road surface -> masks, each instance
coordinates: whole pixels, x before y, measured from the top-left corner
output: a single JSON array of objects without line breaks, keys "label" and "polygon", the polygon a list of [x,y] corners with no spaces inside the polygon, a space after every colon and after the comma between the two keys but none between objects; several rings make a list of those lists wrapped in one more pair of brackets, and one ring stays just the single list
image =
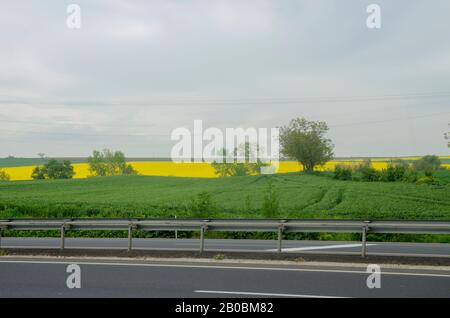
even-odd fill
[{"label": "road surface", "polygon": [[[369,276],[365,267],[359,266],[334,267],[314,265],[258,264],[240,263],[198,262],[127,260],[113,260],[40,258],[24,258],[0,257],[0,297],[168,297],[172,298],[187,297],[213,297],[217,298],[234,297],[450,297],[450,270],[442,268],[437,270],[410,268],[395,269],[381,268],[380,288],[368,289],[366,282]],[[66,284],[67,277],[71,274],[66,272],[68,264],[77,264],[81,271],[80,279],[81,288],[69,289]]]},{"label": "road surface", "polygon": [[[425,255],[429,256],[450,257],[450,244],[418,243],[395,243],[367,242],[367,248],[368,254],[377,255],[387,255],[392,254],[421,256]],[[290,240],[282,242],[283,252],[318,252],[341,253],[361,253],[361,242],[327,241],[294,241]],[[261,240],[207,239],[205,242],[205,251],[244,251],[253,252],[276,251],[277,246],[277,242],[272,240]],[[133,239],[133,249],[166,250],[175,250],[198,251],[199,247],[199,239]],[[127,239],[119,239],[115,238],[103,239],[79,238],[66,238],[65,243],[65,248],[100,249],[127,249]],[[20,248],[59,248],[60,244],[60,238],[7,238],[1,240],[1,247]]]}]

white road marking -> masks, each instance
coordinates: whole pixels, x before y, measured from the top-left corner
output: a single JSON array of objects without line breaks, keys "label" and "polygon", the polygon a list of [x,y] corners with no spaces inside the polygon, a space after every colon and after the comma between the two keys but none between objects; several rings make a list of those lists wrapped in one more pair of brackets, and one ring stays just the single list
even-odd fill
[{"label": "white road marking", "polygon": [[[332,249],[345,248],[360,247],[363,245],[361,244],[340,244],[342,245],[337,245],[317,246],[304,247],[288,248],[282,248],[282,251],[288,252],[291,251],[304,251],[313,250]],[[267,251],[274,252],[278,250],[276,249],[269,249],[265,251]],[[366,246],[373,246],[378,244],[366,244]]]},{"label": "white road marking", "polygon": [[[197,268],[206,269],[210,268],[214,269],[249,270],[283,271],[304,272],[326,272],[333,273],[356,274],[362,274],[367,275],[367,271],[353,270],[308,269],[304,268],[282,268],[272,267],[236,266],[214,265],[165,264],[150,264],[136,263],[92,262],[74,260],[68,261],[41,261],[9,260],[4,260],[0,258],[0,263],[27,264],[72,264],[100,266],[114,266],[149,267],[161,267],[184,268]],[[450,274],[413,273],[407,272],[389,272],[385,271],[381,274],[386,275],[415,276],[434,277],[450,278]]]},{"label": "white road marking", "polygon": [[197,293],[218,294],[244,295],[257,296],[281,297],[288,297],[309,298],[346,298],[348,297],[331,296],[313,295],[295,294],[273,293],[250,292],[228,291],[223,291],[203,290],[196,290],[193,292]]}]

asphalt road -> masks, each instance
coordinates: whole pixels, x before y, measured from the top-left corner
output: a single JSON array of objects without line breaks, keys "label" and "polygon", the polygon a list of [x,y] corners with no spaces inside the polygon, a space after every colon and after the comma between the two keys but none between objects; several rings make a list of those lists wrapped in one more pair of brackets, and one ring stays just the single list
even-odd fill
[{"label": "asphalt road", "polygon": [[[154,262],[141,260],[125,261],[78,259],[67,259],[47,258],[43,259],[0,257],[0,297],[168,297],[172,298],[185,297],[213,297],[217,298],[234,297],[450,297],[450,271],[411,268],[395,269],[381,269],[380,288],[368,289],[366,282],[369,275],[364,267],[340,267],[296,265],[208,263],[187,263],[162,261]],[[69,289],[66,284],[69,275],[66,271],[69,264],[78,264],[81,271],[80,278],[81,288]]]},{"label": "asphalt road", "polygon": [[[421,256],[426,255],[431,256],[450,257],[450,244],[418,243],[393,243],[367,242],[367,248],[368,254],[377,255],[384,255],[395,254]],[[299,252],[303,253],[307,252],[338,253],[360,253],[361,249],[361,242],[309,241],[282,241],[283,252]],[[257,252],[268,251],[276,251],[277,245],[277,241],[267,240],[237,240],[207,239],[205,242],[205,251],[253,251]],[[166,250],[182,250],[197,251],[199,248],[199,239],[133,239],[133,249]],[[103,249],[101,248],[123,249],[127,248],[127,239],[101,239],[79,238],[66,238],[65,247],[70,248]],[[22,248],[59,248],[60,238],[2,238],[1,243],[1,247]]]}]

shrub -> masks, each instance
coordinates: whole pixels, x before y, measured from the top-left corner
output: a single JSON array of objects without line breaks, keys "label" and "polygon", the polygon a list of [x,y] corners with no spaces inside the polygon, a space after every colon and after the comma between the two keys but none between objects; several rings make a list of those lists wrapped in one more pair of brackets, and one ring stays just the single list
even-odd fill
[{"label": "shrub", "polygon": [[405,173],[402,181],[414,183],[415,182],[418,180],[418,175],[417,171],[413,168],[409,168]]},{"label": "shrub", "polygon": [[369,164],[367,165],[361,165],[358,170],[361,174],[361,180],[364,181],[369,182],[380,181],[381,178],[380,173],[379,171],[378,171]]},{"label": "shrub", "polygon": [[425,171],[424,173],[426,177],[433,177],[433,173],[430,171]]},{"label": "shrub", "polygon": [[419,178],[416,183],[419,184],[428,184],[432,185],[437,183],[436,177],[435,179],[433,176],[425,176],[420,178]]},{"label": "shrub", "polygon": [[337,165],[335,168],[334,175],[334,179],[341,180],[352,180],[352,169],[349,167],[344,166],[340,165]]},{"label": "shrub", "polygon": [[252,170],[250,164],[242,163],[233,163],[231,167],[231,175],[234,176],[247,176],[251,174],[252,172]]},{"label": "shrub", "polygon": [[263,163],[258,159],[256,163],[246,162],[236,162],[230,163],[213,161],[212,165],[216,174],[222,177],[229,176],[239,176],[260,175],[260,168],[268,165]]},{"label": "shrub", "polygon": [[209,192],[203,191],[205,192],[201,192],[191,199],[190,209],[192,212],[193,216],[198,218],[205,217],[209,216],[213,211],[215,207],[212,198],[211,194]]},{"label": "shrub", "polygon": [[417,174],[415,170],[408,164],[402,161],[395,161],[388,164],[387,168],[382,170],[381,175],[381,181],[389,182],[404,181],[408,181],[415,182],[417,179]]},{"label": "shrub", "polygon": [[393,182],[401,180],[402,180],[406,170],[403,166],[398,166],[391,164],[389,164],[386,169],[382,169],[382,181]]},{"label": "shrub", "polygon": [[279,213],[279,201],[278,194],[276,190],[271,181],[270,180],[263,199],[262,212],[264,217],[267,218],[274,218],[278,217]]},{"label": "shrub", "polygon": [[0,181],[8,181],[10,180],[10,176],[11,175],[7,174],[7,172],[1,169],[0,170]]}]

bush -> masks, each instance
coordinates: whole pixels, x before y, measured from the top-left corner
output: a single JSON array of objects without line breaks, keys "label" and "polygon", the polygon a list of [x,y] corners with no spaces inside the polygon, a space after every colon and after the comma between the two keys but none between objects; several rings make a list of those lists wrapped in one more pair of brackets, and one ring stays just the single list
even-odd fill
[{"label": "bush", "polygon": [[402,180],[405,174],[406,170],[406,169],[403,165],[399,165],[389,164],[386,169],[382,169],[382,181],[393,182]]},{"label": "bush", "polygon": [[337,165],[335,168],[334,175],[334,179],[340,180],[344,180],[344,181],[348,180],[352,180],[352,169],[349,167],[344,166],[340,165]]},{"label": "bush", "polygon": [[418,179],[418,175],[417,171],[413,168],[409,168],[405,173],[402,181],[407,182],[415,183]]},{"label": "bush", "polygon": [[203,191],[205,192],[201,192],[191,199],[190,208],[192,212],[193,216],[198,218],[207,217],[212,214],[213,211],[214,213],[215,206],[213,202],[211,194],[209,192]]},{"label": "bush", "polygon": [[279,216],[279,201],[278,194],[276,190],[271,181],[269,181],[267,189],[263,199],[262,212],[264,217],[267,218],[275,218]]},{"label": "bush", "polygon": [[428,184],[430,185],[437,184],[437,179],[432,176],[425,176],[420,178],[419,178],[416,183],[419,184]]},{"label": "bush", "polygon": [[358,170],[361,174],[361,179],[362,181],[371,182],[380,181],[381,178],[380,173],[379,171],[378,171],[370,165],[361,165]]},{"label": "bush", "polygon": [[256,163],[246,162],[232,162],[234,163],[219,162],[215,161],[211,164],[215,171],[215,174],[222,177],[229,176],[240,176],[259,175],[261,167],[268,165],[258,160]]},{"label": "bush", "polygon": [[414,168],[413,168],[408,164],[402,161],[397,161],[389,164],[387,168],[381,171],[381,181],[390,182],[404,181],[415,182],[417,179],[417,173]]},{"label": "bush", "polygon": [[0,170],[0,181],[9,181],[10,179],[10,175],[6,173],[7,172],[1,169]]}]

